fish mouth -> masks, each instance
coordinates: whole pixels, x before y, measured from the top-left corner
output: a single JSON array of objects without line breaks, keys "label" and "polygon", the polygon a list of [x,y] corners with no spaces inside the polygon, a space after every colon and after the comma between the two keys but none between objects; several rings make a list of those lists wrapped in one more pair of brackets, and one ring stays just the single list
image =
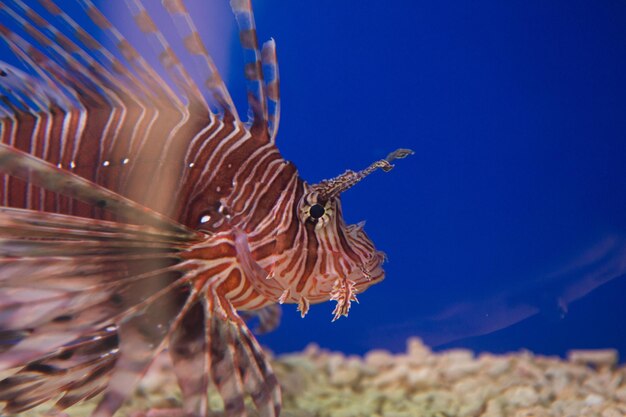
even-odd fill
[{"label": "fish mouth", "polygon": [[376,249],[372,241],[364,230],[365,221],[360,223],[347,226],[348,234],[351,238],[352,248],[353,252],[358,253],[360,258],[355,269],[350,275],[348,279],[355,283],[359,293],[370,287],[372,285],[382,281],[385,277],[385,273],[382,266],[387,259],[386,254]]},{"label": "fish mouth", "polygon": [[320,286],[317,286],[314,292],[309,293],[307,297],[311,304],[315,304],[328,301],[333,288],[333,284],[340,281],[350,282],[355,290],[355,294],[360,294],[366,290],[371,286],[380,282],[385,278],[385,273],[382,265],[386,258],[385,254],[379,251],[375,251],[370,258],[365,261],[365,263],[357,264],[352,264],[352,271],[348,274],[342,274],[337,271],[334,271],[323,276],[319,281]]},{"label": "fish mouth", "polygon": [[361,273],[358,273],[353,276],[351,280],[355,282],[359,291],[358,292],[362,292],[371,286],[380,282],[385,279],[385,272],[382,265],[386,260],[386,256],[384,252],[380,251],[376,251],[366,264],[363,265],[359,268]]}]

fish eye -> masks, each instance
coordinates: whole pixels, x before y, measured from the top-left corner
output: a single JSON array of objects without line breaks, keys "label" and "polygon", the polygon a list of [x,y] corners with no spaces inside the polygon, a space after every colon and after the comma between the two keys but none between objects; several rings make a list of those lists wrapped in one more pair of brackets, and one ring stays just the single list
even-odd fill
[{"label": "fish eye", "polygon": [[310,223],[314,224],[316,229],[320,229],[330,222],[334,213],[334,204],[332,200],[320,200],[316,192],[312,192],[307,194],[300,200],[298,208],[299,219],[304,223]]},{"label": "fish eye", "polygon": [[314,219],[318,219],[322,217],[325,213],[325,208],[321,205],[317,203],[310,207],[309,212],[310,217]]}]

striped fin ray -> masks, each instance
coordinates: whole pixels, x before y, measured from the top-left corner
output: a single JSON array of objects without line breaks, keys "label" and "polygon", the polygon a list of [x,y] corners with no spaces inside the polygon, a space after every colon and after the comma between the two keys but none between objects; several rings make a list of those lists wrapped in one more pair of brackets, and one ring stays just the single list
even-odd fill
[{"label": "striped fin ray", "polygon": [[[68,157],[63,157],[67,137],[78,126],[64,123],[72,117],[80,122],[79,114],[85,110],[83,103],[87,99],[103,102],[82,84],[77,84],[67,70],[39,51],[25,39],[3,27],[0,27],[0,34],[14,52],[41,75],[41,79],[36,79],[12,68],[6,71],[7,74],[0,82],[15,83],[25,79],[24,83],[28,85],[36,85],[35,89],[51,94],[47,103],[49,107],[44,110],[30,106],[24,107],[12,107],[10,117],[0,120],[0,125],[6,134],[2,137],[2,142],[46,160],[54,165],[67,166],[70,162]],[[0,185],[3,189],[2,198],[3,205],[10,205],[18,207],[45,209],[53,211],[58,210],[61,203],[58,197],[41,191],[16,179],[4,177]],[[56,137],[56,141],[50,139]],[[64,130],[67,135],[62,134]],[[13,90],[15,96],[15,86]]]},{"label": "striped fin ray", "polygon": [[[86,126],[87,108],[99,108],[100,114],[115,105],[120,106],[121,102],[111,90],[114,84],[100,75],[106,75],[106,71],[95,71],[92,65],[82,63],[64,50],[59,44],[71,46],[71,43],[60,35],[56,39],[50,38],[5,4],[2,10],[22,25],[29,34],[39,42],[44,53],[12,31],[4,31],[3,36],[14,50],[21,50],[23,54],[30,56],[39,73],[45,71],[56,85],[64,89],[68,103],[61,108],[51,107],[42,112],[24,111],[16,113],[16,117],[9,121],[4,120],[2,125],[13,124],[17,130],[16,138],[20,141],[10,144],[61,167],[76,164],[76,155],[80,154],[84,166],[97,166],[98,155],[92,150],[86,149],[80,139],[83,134],[95,134],[89,129],[101,130],[103,126],[99,123]],[[43,193],[29,185],[28,189],[9,178],[7,187],[10,191],[4,203],[9,205],[58,211],[71,212],[75,210],[73,202],[64,197]],[[49,27],[43,19],[27,8],[24,14],[32,18],[38,27],[47,26],[47,33],[59,33]],[[82,175],[89,179],[94,179],[95,173],[81,167]],[[91,210],[79,205],[76,209],[87,215]],[[17,7],[27,7],[20,2]],[[73,137],[79,140],[69,140]]]},{"label": "striped fin ray", "polygon": [[63,396],[57,401],[55,407],[58,412],[84,399],[92,398],[106,388],[107,378],[98,378],[111,371],[117,361],[117,336],[115,332],[103,329],[89,338],[62,348],[56,353],[30,363],[12,376],[0,381],[0,401],[7,402],[4,411],[12,414],[19,413],[46,402],[64,392]]},{"label": "striped fin ray", "polygon": [[[76,323],[81,314],[76,313],[60,316],[67,325],[63,327],[48,328],[38,336],[48,336],[46,338],[29,335],[24,339],[30,350],[24,350],[24,341],[20,341],[3,355],[9,357],[16,349],[22,361],[32,360],[15,375],[20,379],[26,374],[37,371],[38,375],[28,381],[32,387],[22,390],[22,399],[15,397],[15,381],[11,378],[4,383],[0,381],[0,401],[7,401],[7,411],[16,412],[13,408],[18,405],[26,410],[39,403],[57,397],[59,392],[65,393],[57,403],[57,409],[64,409],[105,389],[105,395],[95,415],[111,416],[132,391],[133,387],[143,375],[154,358],[164,347],[168,337],[187,308],[179,306],[177,297],[170,291],[160,291],[154,294],[144,291],[143,296],[148,295],[148,300],[141,303],[136,291],[139,287],[134,287],[132,292],[121,293],[137,304],[130,306],[126,304],[123,308],[129,311],[118,312],[118,316],[106,315],[116,313],[116,309],[106,310],[99,316],[93,316],[90,322]],[[116,320],[118,325],[106,324],[109,318]],[[175,282],[170,286],[180,288],[183,282]],[[85,309],[93,310],[97,306],[84,305]],[[51,368],[59,372],[50,372]],[[8,392],[2,391],[3,386]]]},{"label": "striped fin ray", "polygon": [[[65,70],[50,58],[45,55],[36,48],[28,41],[16,33],[11,31],[3,25],[0,25],[0,36],[14,53],[30,68],[38,74],[38,78],[31,77],[27,75],[32,82],[40,82],[55,91],[55,97],[59,99],[59,103],[55,103],[60,105],[62,110],[66,112],[72,109],[82,109],[83,106],[79,98],[79,93],[64,82],[70,78],[66,70]],[[2,78],[9,78],[13,73],[20,77],[21,71],[12,71]],[[30,109],[22,109],[22,111],[32,113]],[[14,69],[6,64],[9,68]]]},{"label": "striped fin ray", "polygon": [[[143,113],[147,111],[146,107],[136,95],[151,97],[147,89],[140,83],[127,71],[121,71],[122,75],[115,76],[107,67],[102,65],[72,40],[38,14],[21,0],[11,0],[16,7],[33,22],[34,26],[27,31],[32,35],[36,35],[42,45],[53,51],[52,58],[63,68],[74,69],[64,77],[62,83],[71,82],[74,89],[77,89],[79,98],[85,96],[85,91],[90,91],[96,103],[101,102],[107,103],[109,108],[127,109],[134,106],[142,108]],[[85,142],[80,141],[66,141],[60,160],[61,165],[75,164],[79,157],[83,165],[99,166],[97,156],[93,151],[89,152],[85,150]],[[89,80],[93,85],[86,84],[80,80],[78,84],[73,80],[77,79],[76,74],[90,74]],[[97,174],[94,170],[88,171],[81,167],[80,172],[87,178],[93,180]],[[104,126],[91,124],[90,127],[99,133]],[[138,135],[132,135],[128,148],[132,149],[134,140]],[[78,117],[84,120],[90,116],[85,111],[83,115]],[[84,108],[91,108],[90,103],[84,102]],[[145,122],[145,118],[139,122],[139,126],[144,127],[140,122]],[[24,26],[28,24],[24,21],[19,21]],[[88,130],[84,135],[93,134]],[[74,211],[70,201],[70,211]],[[76,135],[84,133],[77,130]],[[46,35],[35,28],[45,31]],[[102,107],[102,103],[96,106]]]},{"label": "striped fin ray", "polygon": [[[0,61],[0,70],[4,75],[0,76],[0,87],[3,91],[3,96],[9,98],[14,94],[18,96],[27,97],[36,102],[37,106],[23,109],[32,113],[47,111],[54,105],[59,107],[66,111],[70,108],[71,104],[68,98],[48,76],[35,64],[34,60],[21,49],[12,44],[12,51],[30,67],[38,70],[38,79],[10,65]],[[16,114],[13,110],[9,110],[5,117]]]},{"label": "striped fin ray", "polygon": [[[170,353],[183,395],[185,411],[195,417],[204,417],[208,415],[206,392],[209,385],[209,378],[218,390],[224,401],[224,415],[230,417],[242,417],[247,415],[244,403],[245,396],[250,395],[260,417],[278,417],[280,409],[280,387],[262,350],[247,327],[229,303],[208,290],[201,299],[202,303],[191,309],[179,328],[174,333],[170,346]],[[197,331],[197,322],[205,321],[204,331]]]},{"label": "striped fin ray", "polygon": [[217,297],[206,296],[205,300],[206,336],[207,353],[210,357],[210,372],[212,379],[224,402],[225,415],[229,417],[242,417],[246,415],[244,400],[246,393],[250,395],[261,417],[275,417],[279,415],[280,409],[280,387],[268,361],[260,347],[243,321],[238,315],[230,303],[224,301]]},{"label": "striped fin ray", "polygon": [[[0,211],[0,282],[3,288],[0,300],[0,371],[27,364],[0,384],[0,400],[6,403],[5,412],[17,413],[63,394],[56,404],[58,411],[104,390],[104,395],[93,416],[110,417],[124,401],[157,354],[169,343],[185,397],[186,409],[194,415],[207,416],[206,388],[211,380],[224,400],[226,416],[245,417],[244,398],[250,395],[261,417],[277,417],[280,406],[280,393],[277,381],[260,347],[230,302],[216,293],[217,286],[231,275],[233,265],[216,253],[216,258],[197,261],[192,253],[182,254],[187,249],[205,250],[212,244],[176,232],[148,226],[139,226],[22,209],[6,208]],[[226,235],[216,236],[215,245],[237,245]],[[195,377],[189,377],[189,367],[206,370]],[[205,272],[217,268],[226,272],[215,274]],[[204,322],[204,331],[197,329]]]},{"label": "striped fin ray", "polygon": [[195,234],[183,226],[160,214],[138,204],[96,184],[58,168],[40,159],[6,145],[0,143],[0,170],[13,176],[51,191],[78,199],[99,208],[105,209],[131,221],[143,224],[151,224],[169,230],[174,230],[192,237]]},{"label": "striped fin ray", "polygon": [[[27,17],[35,28],[39,28],[40,32],[36,35],[36,39],[40,39],[45,35],[50,42],[50,48],[54,50],[55,54],[60,56],[63,59],[56,61],[61,65],[67,67],[75,67],[82,72],[90,74],[94,78],[101,82],[98,87],[116,91],[124,91],[124,93],[130,95],[130,87],[137,87],[142,85],[130,78],[129,72],[123,72],[115,76],[107,67],[103,65],[54,25],[48,21],[21,0],[10,0],[20,12],[20,15]],[[48,45],[47,41],[39,42],[44,46]],[[141,93],[146,93],[147,89],[143,89]],[[71,55],[75,60],[68,60]],[[33,28],[27,31],[33,33]],[[61,22],[65,21],[61,18]]]},{"label": "striped fin ray", "polygon": [[[9,118],[22,111],[29,111],[36,112],[50,105],[50,95],[46,94],[43,90],[36,87],[36,84],[29,82],[33,79],[4,63],[4,70],[7,75],[0,80],[0,98],[1,96],[0,106]],[[9,78],[11,82],[3,82]]]},{"label": "striped fin ray", "polygon": [[[80,239],[86,237],[95,237],[103,239],[120,239],[126,241],[130,239],[136,239],[139,235],[152,242],[168,242],[195,240],[200,239],[200,234],[179,228],[155,227],[144,224],[140,225],[124,224],[124,231],[121,231],[118,223],[72,216],[71,220],[72,228],[65,227],[70,217],[64,214],[44,213],[38,211],[16,208],[0,207],[0,215],[3,219],[0,223],[0,230],[11,229],[11,233],[18,237],[38,236],[44,238],[51,238],[56,237],[68,239]],[[127,233],[132,230],[132,234]]]},{"label": "striped fin ray", "polygon": [[236,321],[230,325],[231,342],[234,344],[235,357],[235,361],[238,365],[246,392],[250,394],[260,416],[265,417],[279,417],[281,406],[281,397],[280,386],[277,379],[272,370],[268,360],[257,341],[248,328],[240,321]]},{"label": "striped fin ray", "polygon": [[199,300],[186,314],[183,318],[179,327],[174,330],[170,342],[169,349],[178,383],[182,393],[184,410],[191,416],[198,417],[206,417],[208,412],[208,402],[207,393],[209,386],[209,358],[205,353],[207,349],[207,332],[204,325],[198,330],[198,324],[205,322],[203,305]]},{"label": "striped fin ray", "polygon": [[[0,4],[0,10],[22,27],[24,31],[38,43],[44,53],[60,66],[64,68],[66,75],[64,82],[68,83],[74,80],[71,85],[84,96],[92,98],[96,96],[110,98],[109,94],[101,94],[108,89],[101,81],[97,73],[70,53],[75,51],[75,45],[70,43],[65,45],[58,43],[68,40],[22,2],[17,0],[12,2],[17,9],[22,9],[21,13],[17,12],[6,3]],[[32,19],[32,24],[25,16]],[[58,41],[53,38],[59,36]]]},{"label": "striped fin ray", "polygon": [[[142,132],[137,131],[132,137],[142,134],[142,138],[134,142],[135,146],[128,148],[127,155],[134,155],[127,166],[122,168],[116,182],[108,181],[105,185],[157,210],[176,216],[177,208],[172,206],[181,200],[175,197],[180,190],[184,190],[189,181],[187,172],[190,163],[187,159],[188,149],[207,124],[211,124],[214,118],[195,84],[180,62],[164,36],[157,28],[140,1],[128,1],[127,3],[140,30],[144,32],[151,41],[153,47],[159,54],[160,60],[170,77],[190,101],[188,106],[169,108],[168,102],[151,106],[150,110],[157,110],[156,114],[145,117],[149,123]],[[117,40],[120,49],[129,50],[130,46],[102,15],[98,9],[88,0],[78,0],[90,16],[103,28],[108,28],[107,32]],[[153,178],[153,183],[161,186],[146,187],[144,181],[147,175]],[[118,152],[111,160],[128,160],[123,152]],[[145,173],[145,169],[150,169],[150,174]],[[163,192],[170,189],[170,193]]]},{"label": "striped fin ray", "polygon": [[[130,371],[138,379],[196,299],[187,295],[188,284],[199,272],[193,261],[182,261],[178,253],[192,243],[188,238],[165,230],[21,209],[1,209],[0,214],[0,280],[3,290],[0,300],[0,369],[8,369],[26,362],[23,368],[0,384],[0,401],[6,401],[6,412],[17,413],[63,394],[57,408],[62,409],[106,389],[106,394],[97,414],[110,416],[129,392],[128,377]],[[124,398],[120,398],[120,387],[124,387]]]},{"label": "striped fin ray", "polygon": [[185,93],[191,107],[195,109],[208,109],[208,106],[198,87],[181,62],[166,38],[152,19],[143,4],[141,0],[126,0],[126,3],[132,15],[139,30],[145,34],[151,41],[153,47],[157,53],[160,61],[172,80],[181,91]]},{"label": "striped fin ray", "polygon": [[[140,98],[146,96],[150,99],[153,91],[158,92],[163,89],[157,88],[152,90],[145,87],[127,70],[112,58],[111,54],[107,51],[65,14],[58,11],[50,0],[43,2],[47,7],[61,17],[61,21],[69,25],[79,38],[83,39],[87,44],[92,46],[91,53],[98,51],[104,58],[102,63],[96,59],[53,25],[47,21],[21,0],[11,0],[34,23],[34,27],[30,27],[25,21],[18,21],[29,28],[28,32],[34,35],[45,48],[53,51],[51,55],[61,68],[70,68],[74,70],[60,82],[64,84],[75,79],[75,74],[89,74],[94,82],[94,93],[106,100],[109,104],[115,107],[127,107],[133,104],[145,107]],[[45,35],[36,28],[46,31],[50,35]],[[83,93],[82,89],[78,89],[79,93]],[[86,87],[90,85],[83,83]],[[22,19],[18,15],[17,19]],[[77,155],[73,155],[74,160]]]},{"label": "striped fin ray", "polygon": [[[162,212],[171,212],[169,206],[174,200],[165,197],[164,189],[176,190],[185,173],[180,156],[185,150],[185,139],[192,140],[210,118],[208,111],[190,121],[188,111],[182,104],[162,99],[152,100],[135,87],[132,92],[112,74],[103,69],[87,52],[74,48],[83,58],[82,63],[63,51],[60,45],[75,45],[57,30],[46,31],[59,34],[51,39],[31,26],[30,32],[36,33],[54,58],[40,52],[17,34],[6,29],[3,33],[13,49],[32,57],[36,68],[50,75],[52,84],[65,90],[66,104],[60,109],[50,108],[42,112],[36,112],[31,109],[8,108],[5,112],[10,116],[1,121],[6,137],[11,129],[17,132],[10,137],[20,138],[21,143],[12,143],[9,138],[3,141],[73,172]],[[11,190],[4,202],[9,205],[91,216],[93,212],[62,197],[41,193],[9,179],[7,188]],[[162,181],[161,187],[148,189],[142,183],[146,168],[153,170],[152,176]],[[94,82],[85,85],[75,74],[92,72]],[[169,138],[179,135],[174,150]],[[13,13],[22,23],[29,24],[23,18]],[[34,18],[40,25],[44,24],[41,18]],[[166,169],[156,169],[167,165]]]},{"label": "striped fin ray", "polygon": [[224,403],[224,414],[228,417],[246,417],[244,390],[241,374],[237,371],[237,365],[235,361],[234,340],[229,328],[231,318],[225,315],[217,297],[208,297],[204,299],[205,310],[206,354],[210,357],[206,360],[210,365],[210,376]]},{"label": "striped fin ray", "polygon": [[[77,0],[86,12],[92,22],[112,40],[124,58],[136,72],[151,92],[158,92],[159,97],[172,102],[177,107],[183,107],[176,95],[167,84],[130,43],[97,8],[90,0]],[[128,71],[123,64],[119,61],[103,46],[59,8],[53,0],[39,0],[51,14],[60,16],[75,32],[77,37],[94,52],[96,51],[108,61],[115,72],[124,74]]]},{"label": "striped fin ray", "polygon": [[200,65],[197,65],[201,71],[204,82],[204,86],[208,88],[213,100],[218,106],[218,112],[230,114],[235,120],[239,120],[238,114],[231,97],[215,65],[204,44],[183,0],[162,0],[162,4],[171,16],[188,53],[199,58]]},{"label": "striped fin ray", "polygon": [[[52,105],[62,105],[67,106],[68,104],[61,92],[52,83],[44,83],[8,64],[0,62],[0,67],[4,75],[0,76],[0,94],[8,100],[14,99],[18,100],[22,111],[26,111],[34,113],[47,111]],[[16,113],[10,107],[3,103],[2,104],[7,110],[7,115]],[[25,55],[24,59],[29,59]]]},{"label": "striped fin ray", "polygon": [[280,86],[279,71],[276,50],[276,45],[275,40],[271,39],[264,43],[262,48],[261,55],[265,86],[265,90],[267,98],[268,116],[268,128],[271,142],[274,143],[277,135],[280,119]]},{"label": "striped fin ray", "polygon": [[231,7],[235,15],[239,29],[239,38],[244,54],[244,72],[247,82],[248,97],[249,111],[248,109],[249,123],[253,129],[257,128],[266,129],[268,117],[267,103],[262,69],[261,54],[259,48],[254,17],[250,0],[230,0]]},{"label": "striped fin ray", "polygon": [[130,394],[156,356],[165,348],[170,336],[180,323],[190,309],[194,306],[197,299],[197,293],[188,294],[181,294],[185,301],[177,300],[169,294],[152,302],[146,310],[121,323],[118,327],[119,341],[118,360],[114,368],[104,396],[92,414],[92,417],[110,417],[118,410]]},{"label": "striped fin ray", "polygon": [[[98,330],[143,314],[143,310],[158,300],[167,299],[179,288],[188,281],[186,278],[178,279],[183,274],[181,268],[165,266],[172,260],[167,258],[160,260],[151,255],[141,259],[135,255],[135,259],[128,262],[129,267],[146,272],[121,278],[113,271],[106,268],[105,262],[114,262],[105,256],[93,262],[98,262],[100,269],[87,276],[69,276],[75,288],[52,288],[63,285],[49,279],[41,278],[42,289],[37,289],[30,281],[23,284],[13,282],[7,285],[2,324],[10,332],[24,332],[8,343],[7,350],[3,352],[0,363],[0,369],[5,370],[46,357],[60,348],[92,336]],[[67,262],[55,262],[48,257],[48,264],[58,268],[75,269]],[[94,284],[94,280],[104,276],[111,277],[112,281],[106,285]],[[34,315],[33,318],[18,317],[21,312]],[[118,260],[115,265],[123,268],[127,262]],[[137,248],[128,248],[126,252],[133,253]],[[100,251],[107,251],[106,245],[101,245]],[[73,263],[79,262],[81,257],[77,256]],[[163,289],[155,290],[160,285],[164,285]],[[111,252],[119,251],[118,247]]]},{"label": "striped fin ray", "polygon": [[[16,33],[10,30],[5,25],[0,25],[0,36],[7,44],[10,48],[24,63],[36,72],[40,79],[28,76],[32,82],[38,81],[55,91],[55,96],[66,111],[70,108],[81,108],[82,104],[79,99],[79,92],[82,92],[83,85],[76,90],[70,86],[79,86],[75,83],[71,84],[65,82],[72,79],[69,72],[52,59],[40,51],[31,43]],[[9,75],[2,77],[9,79],[6,81],[2,80],[3,83],[11,83]],[[32,108],[20,109],[25,112],[32,112]],[[10,71],[14,74],[20,76],[21,72],[17,71]],[[29,26],[31,25],[20,17],[23,23]],[[18,16],[15,12],[11,11],[11,16]],[[36,33],[36,29],[32,28],[31,31]],[[40,39],[46,39],[42,34]],[[8,9],[0,9],[5,12]]]},{"label": "striped fin ray", "polygon": [[[105,76],[110,87],[118,90],[122,88],[126,96],[140,93],[140,96],[152,99],[171,100],[175,99],[175,95],[167,88],[167,84],[154,77],[146,71],[138,71],[139,78],[125,67],[117,58],[67,14],[55,4],[53,0],[39,0],[43,7],[53,16],[57,18],[60,29],[50,24],[49,29],[54,35],[54,41],[60,45],[68,45],[70,49],[84,60],[88,69],[97,77]],[[27,10],[27,6],[23,5],[22,0],[13,0],[19,3],[23,9]],[[70,39],[68,34],[73,34],[76,41]],[[39,17],[36,21],[44,19]],[[31,16],[35,12],[30,12]],[[119,83],[123,80],[123,84]]]},{"label": "striped fin ray", "polygon": [[[180,273],[179,252],[191,241],[187,238],[178,234],[145,226],[135,226],[21,209],[1,209],[0,217],[0,282],[4,290],[1,299],[0,328],[4,330],[18,330],[22,328],[35,328],[50,320],[48,313],[63,315],[76,310],[77,306],[97,305],[103,301],[100,295],[109,293],[120,286],[139,285],[147,280],[155,280],[153,270],[159,273]],[[39,314],[19,314],[32,306],[30,302],[38,304]],[[70,293],[74,299],[65,298]]]}]

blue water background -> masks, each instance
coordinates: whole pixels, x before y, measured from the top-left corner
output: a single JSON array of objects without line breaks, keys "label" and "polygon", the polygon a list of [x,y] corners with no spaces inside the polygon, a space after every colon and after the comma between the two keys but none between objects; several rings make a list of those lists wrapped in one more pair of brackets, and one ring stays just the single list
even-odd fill
[{"label": "blue water background", "polygon": [[[402,351],[407,337],[416,336],[437,347],[461,346],[496,352],[525,348],[543,354],[563,354],[567,349],[617,347],[626,358],[626,38],[626,4],[622,1],[529,0],[525,1],[371,1],[319,0],[314,2],[259,0],[254,1],[260,41],[273,37],[277,43],[281,77],[282,117],[277,143],[284,156],[295,163],[306,180],[314,182],[342,173],[346,169],[360,169],[398,147],[411,147],[417,153],[388,174],[376,173],[343,196],[345,218],[352,223],[367,219],[366,232],[388,256],[387,280],[360,295],[349,316],[331,324],[332,302],[313,307],[303,320],[292,306],[285,306],[281,328],[260,340],[276,352],[297,351],[310,342],[348,353],[362,353],[374,347]],[[242,115],[246,107],[240,51],[226,0],[190,1],[194,17],[228,83]],[[122,1],[101,2],[118,14],[118,22],[133,33]]]},{"label": "blue water background", "polygon": [[282,329],[261,340],[278,351],[301,349],[308,341],[342,351],[360,353],[370,348],[403,349],[406,337],[419,336],[439,347],[458,346],[500,352],[525,348],[544,354],[563,354],[567,349],[617,347],[626,357],[626,34],[626,4],[622,1],[484,1],[347,1],[325,0],[310,2],[255,2],[260,39],[276,38],[281,71],[283,111],[278,143],[285,157],[296,162],[302,176],[312,182],[363,166],[399,147],[411,147],[417,153],[388,174],[378,173],[343,195],[345,218],[351,222],[367,220],[366,230],[378,247],[388,254],[387,279],[360,296],[349,317],[330,324],[332,305],[317,305],[303,321],[290,305],[285,311]]}]

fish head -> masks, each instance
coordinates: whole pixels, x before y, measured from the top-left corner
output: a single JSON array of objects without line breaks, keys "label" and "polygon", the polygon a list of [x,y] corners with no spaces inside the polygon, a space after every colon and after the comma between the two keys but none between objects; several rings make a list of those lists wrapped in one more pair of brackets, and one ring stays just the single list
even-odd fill
[{"label": "fish head", "polygon": [[332,300],[338,302],[334,311],[334,319],[347,315],[352,301],[357,301],[357,295],[373,285],[383,280],[385,276],[382,266],[386,258],[385,254],[377,249],[364,230],[364,222],[351,225],[346,224],[343,218],[340,195],[378,168],[388,171],[392,168],[391,161],[412,154],[410,150],[398,150],[382,160],[377,161],[362,171],[353,171],[349,170],[335,178],[312,185],[304,184],[304,191],[297,204],[297,220],[302,226],[304,239],[301,248],[304,253],[300,274],[295,281],[295,289],[300,298],[295,297],[303,314],[308,310],[308,304]]}]

